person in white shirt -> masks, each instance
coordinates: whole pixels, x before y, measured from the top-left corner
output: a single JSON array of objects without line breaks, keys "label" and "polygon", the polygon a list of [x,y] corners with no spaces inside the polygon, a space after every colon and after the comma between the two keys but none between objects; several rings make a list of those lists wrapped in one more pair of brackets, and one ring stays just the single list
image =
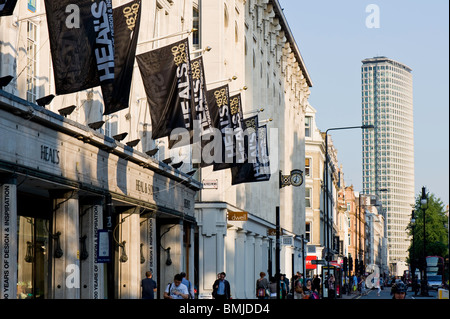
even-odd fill
[{"label": "person in white shirt", "polygon": [[167,285],[166,289],[164,293],[164,299],[188,299],[189,295],[189,293],[188,289],[186,285],[182,284],[182,275],[178,274],[174,276],[174,282]]}]

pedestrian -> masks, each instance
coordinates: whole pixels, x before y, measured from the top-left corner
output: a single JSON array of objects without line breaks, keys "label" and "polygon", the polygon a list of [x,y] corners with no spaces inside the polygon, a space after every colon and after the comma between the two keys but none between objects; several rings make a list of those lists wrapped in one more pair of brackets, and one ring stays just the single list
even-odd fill
[{"label": "pedestrian", "polygon": [[358,288],[358,280],[356,274],[353,275],[353,280],[352,284],[353,292],[357,292],[356,291]]},{"label": "pedestrian", "polygon": [[267,279],[266,277],[265,279],[266,274],[264,272],[260,272],[260,277],[256,282],[256,297],[259,299],[268,299],[270,295],[270,292],[268,291],[269,287],[269,283]]},{"label": "pedestrian", "polygon": [[365,296],[366,295],[366,291],[365,278],[362,274],[361,277],[360,284],[361,292],[361,296]]},{"label": "pedestrian", "polygon": [[280,287],[278,287],[280,290],[280,299],[285,299],[287,296],[288,290],[288,286],[287,286],[285,281],[284,274],[280,274],[279,276],[280,280]]},{"label": "pedestrian", "polygon": [[375,280],[375,286],[377,289],[377,296],[381,296],[380,295],[381,290],[380,277],[376,277],[374,278]]},{"label": "pedestrian", "polygon": [[403,282],[399,281],[399,282],[393,284],[392,289],[393,299],[405,299],[407,287],[406,286]]},{"label": "pedestrian", "polygon": [[276,299],[277,291],[277,284],[276,279],[272,276],[268,279],[270,279],[269,287],[270,295],[270,299]]},{"label": "pedestrian", "polygon": [[335,297],[335,279],[333,275],[334,274],[330,274],[330,275],[328,279],[328,283],[329,295],[328,295],[330,299],[334,299]]},{"label": "pedestrian", "polygon": [[309,299],[314,290],[313,284],[311,279],[306,279],[306,283],[304,287],[303,288],[303,293],[304,295],[303,299]]},{"label": "pedestrian", "polygon": [[294,281],[294,286],[293,293],[294,299],[303,299],[304,295],[303,291],[303,287],[301,279],[297,277],[297,280]]},{"label": "pedestrian", "polygon": [[228,281],[225,279],[226,275],[224,271],[219,274],[219,279],[216,280],[213,285],[213,295],[214,299],[223,300],[230,299],[231,297],[230,285]]},{"label": "pedestrian", "polygon": [[180,274],[182,277],[182,284],[186,285],[186,287],[188,288],[189,294],[189,298],[187,299],[195,299],[194,285],[186,278],[186,274],[185,272],[181,272]]},{"label": "pedestrian", "polygon": [[314,275],[314,277],[312,281],[312,284],[317,291],[320,291],[320,285],[321,281],[318,275],[316,275],[318,274]]},{"label": "pedestrian", "polygon": [[290,283],[289,278],[287,278],[286,274],[283,274],[285,286],[286,288],[286,297],[287,299],[290,292]]},{"label": "pedestrian", "polygon": [[174,279],[173,283],[168,284],[164,293],[164,299],[188,299],[189,295],[188,289],[182,282],[183,277],[179,274],[174,275]]},{"label": "pedestrian", "polygon": [[157,286],[156,282],[152,279],[152,272],[147,270],[146,274],[146,278],[145,278],[141,281],[142,295],[142,299],[155,299],[154,297],[157,290]]}]

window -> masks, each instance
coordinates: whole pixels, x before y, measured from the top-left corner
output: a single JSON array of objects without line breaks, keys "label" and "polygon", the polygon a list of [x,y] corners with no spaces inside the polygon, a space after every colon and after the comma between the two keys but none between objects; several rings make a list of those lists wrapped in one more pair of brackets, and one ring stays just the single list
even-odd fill
[{"label": "window", "polygon": [[311,208],[311,188],[305,188],[305,207],[307,208]]},{"label": "window", "polygon": [[193,28],[197,30],[193,32],[193,45],[195,49],[200,49],[200,26],[199,11],[198,7],[194,6],[193,9]]},{"label": "window", "polygon": [[311,223],[307,222],[305,226],[305,238],[307,242],[311,242]]},{"label": "window", "polygon": [[311,159],[309,158],[305,158],[305,175],[306,177],[310,177],[311,175],[310,176],[310,171]]},{"label": "window", "polygon": [[305,118],[305,137],[311,137],[311,126],[312,118],[313,117],[307,116]]},{"label": "window", "polygon": [[27,46],[26,50],[27,60],[27,101],[35,103],[37,98],[37,82],[36,84],[37,79],[36,74],[37,76],[37,26],[28,20],[27,25]]}]

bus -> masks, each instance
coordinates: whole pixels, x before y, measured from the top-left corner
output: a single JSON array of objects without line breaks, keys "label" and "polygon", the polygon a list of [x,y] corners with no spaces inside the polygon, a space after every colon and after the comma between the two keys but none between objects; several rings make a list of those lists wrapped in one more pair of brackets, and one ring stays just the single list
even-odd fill
[{"label": "bus", "polygon": [[426,271],[428,284],[433,288],[438,288],[444,285],[445,281],[444,272],[444,258],[439,256],[427,256],[426,259]]}]

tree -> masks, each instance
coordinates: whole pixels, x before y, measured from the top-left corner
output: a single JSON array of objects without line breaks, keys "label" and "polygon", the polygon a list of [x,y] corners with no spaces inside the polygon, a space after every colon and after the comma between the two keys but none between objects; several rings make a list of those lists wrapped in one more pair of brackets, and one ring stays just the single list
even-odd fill
[{"label": "tree", "polygon": [[428,194],[428,205],[425,210],[421,208],[421,193],[416,197],[415,206],[415,223],[414,225],[410,222],[406,230],[411,237],[414,236],[414,253],[413,250],[413,242],[411,239],[411,244],[408,250],[409,252],[409,258],[408,262],[414,267],[411,268],[422,268],[423,264],[424,238],[423,232],[424,214],[425,211],[425,256],[437,256],[448,257],[448,219],[443,202],[433,194]]}]

